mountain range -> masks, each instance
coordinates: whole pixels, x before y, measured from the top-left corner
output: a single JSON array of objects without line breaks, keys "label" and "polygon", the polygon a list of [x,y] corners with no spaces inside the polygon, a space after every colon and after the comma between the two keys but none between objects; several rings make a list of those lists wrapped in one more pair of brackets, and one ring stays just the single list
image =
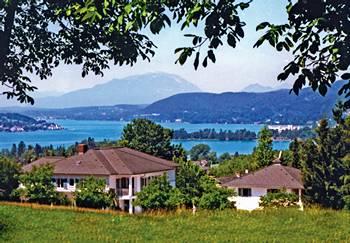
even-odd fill
[{"label": "mountain range", "polygon": [[125,105],[81,107],[57,109],[19,108],[1,108],[0,112],[16,112],[38,118],[43,119],[65,119],[88,120],[130,120],[136,118],[146,118],[158,121],[179,121],[193,123],[252,123],[275,124],[302,124],[313,123],[322,118],[330,117],[332,114],[332,109],[337,101],[342,98],[338,96],[337,92],[343,84],[337,81],[324,97],[308,88],[303,89],[297,97],[295,94],[289,94],[289,90],[286,89],[262,93],[232,92],[228,92],[219,94],[202,92],[177,94],[155,102],[149,105]]},{"label": "mountain range", "polygon": [[291,89],[291,85],[288,83],[285,82],[277,86],[273,87],[269,86],[265,86],[257,83],[251,84],[242,89],[241,92],[256,93],[261,93],[273,91],[284,89]]},{"label": "mountain range", "polygon": [[294,124],[303,124],[316,121],[324,117],[329,117],[335,104],[339,98],[338,93],[339,88],[344,84],[337,81],[324,97],[308,88],[303,89],[297,97],[295,94],[289,94],[289,90],[285,89],[262,93],[254,93],[240,92],[234,93],[230,92],[218,94],[210,93],[196,93],[178,94],[156,102],[146,107],[142,112],[146,114],[154,114],[155,119],[173,121],[177,119],[194,123],[267,123]]},{"label": "mountain range", "polygon": [[198,92],[202,91],[198,87],[186,80],[176,75],[164,73],[147,73],[149,74],[138,75],[120,79],[114,79],[108,82],[94,86],[95,87],[70,92],[63,95],[37,98],[35,102],[35,107],[46,108],[59,108],[78,107],[101,106],[108,106],[122,104],[150,104],[156,101],[179,93],[194,92]]}]

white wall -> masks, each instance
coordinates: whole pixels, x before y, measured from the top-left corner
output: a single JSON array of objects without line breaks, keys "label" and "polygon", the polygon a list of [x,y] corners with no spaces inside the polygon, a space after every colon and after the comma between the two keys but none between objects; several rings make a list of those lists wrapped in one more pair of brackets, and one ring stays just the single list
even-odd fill
[{"label": "white wall", "polygon": [[[235,201],[235,205],[237,209],[246,210],[254,210],[259,208],[259,205],[260,197],[266,195],[267,193],[267,189],[265,188],[253,188],[255,187],[251,188],[251,195],[250,197],[246,197],[238,196],[229,198],[230,201]],[[238,188],[233,188],[235,189],[237,194],[238,194]]]},{"label": "white wall", "polygon": [[168,178],[171,186],[174,187],[176,186],[176,174],[175,170],[170,170],[172,171],[168,171]]}]

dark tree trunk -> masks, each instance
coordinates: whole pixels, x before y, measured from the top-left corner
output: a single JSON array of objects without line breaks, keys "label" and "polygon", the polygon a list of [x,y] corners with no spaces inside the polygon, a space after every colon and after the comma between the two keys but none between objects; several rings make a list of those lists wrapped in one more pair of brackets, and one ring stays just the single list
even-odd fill
[{"label": "dark tree trunk", "polygon": [[5,19],[4,26],[4,30],[0,32],[0,82],[4,82],[3,77],[3,76],[5,72],[5,67],[7,56],[9,52],[11,38],[11,34],[14,24],[15,15],[18,2],[17,0],[10,0],[8,5],[5,9],[6,16]]}]

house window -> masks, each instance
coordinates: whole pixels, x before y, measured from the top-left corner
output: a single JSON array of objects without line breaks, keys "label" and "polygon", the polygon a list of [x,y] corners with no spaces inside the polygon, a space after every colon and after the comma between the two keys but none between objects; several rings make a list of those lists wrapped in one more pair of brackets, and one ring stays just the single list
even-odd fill
[{"label": "house window", "polygon": [[72,178],[70,179],[69,180],[69,184],[70,186],[74,186],[74,179]]},{"label": "house window", "polygon": [[276,193],[280,192],[280,189],[267,189],[267,193]]},{"label": "house window", "polygon": [[57,178],[57,187],[64,188],[68,187],[67,186],[67,182],[68,182],[67,178]]},{"label": "house window", "polygon": [[116,182],[116,186],[117,188],[121,188],[125,189],[129,187],[129,178],[119,178],[121,179],[117,179]]},{"label": "house window", "polygon": [[75,178],[75,184],[78,184],[80,180],[81,179]]},{"label": "house window", "polygon": [[251,197],[252,193],[251,192],[251,188],[239,188],[238,191],[238,195],[242,197]]}]

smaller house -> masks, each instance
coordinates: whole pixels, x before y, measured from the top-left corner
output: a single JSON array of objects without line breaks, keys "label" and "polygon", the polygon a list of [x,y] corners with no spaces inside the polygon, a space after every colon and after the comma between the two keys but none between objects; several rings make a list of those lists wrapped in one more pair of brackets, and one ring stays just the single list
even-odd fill
[{"label": "smaller house", "polygon": [[235,201],[237,209],[248,210],[253,210],[259,208],[260,197],[264,196],[269,192],[276,192],[280,190],[285,190],[290,193],[296,193],[299,197],[299,203],[301,206],[301,197],[303,188],[302,176],[300,170],[292,167],[282,165],[280,159],[274,160],[272,165],[253,172],[247,173],[241,176],[237,175],[230,177],[218,178],[222,186],[233,189],[237,192],[237,196],[232,198],[232,201]]}]

